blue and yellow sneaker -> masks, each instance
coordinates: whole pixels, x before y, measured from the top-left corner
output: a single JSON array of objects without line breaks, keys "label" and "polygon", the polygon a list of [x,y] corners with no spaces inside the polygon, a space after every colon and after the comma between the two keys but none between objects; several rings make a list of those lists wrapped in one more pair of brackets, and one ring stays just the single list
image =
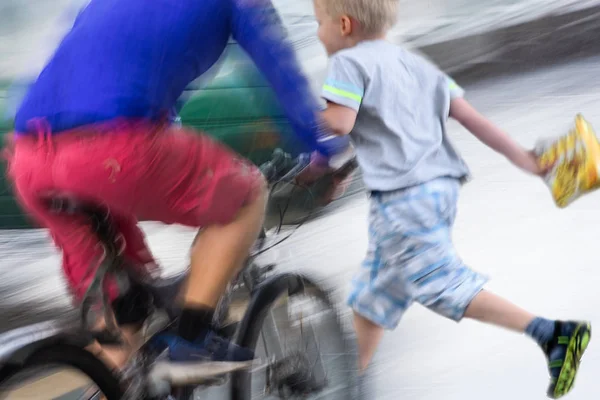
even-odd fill
[{"label": "blue and yellow sneaker", "polygon": [[547,393],[550,398],[555,399],[559,398],[567,394],[572,388],[577,374],[581,359],[591,339],[591,324],[587,322],[568,322],[556,321],[554,335],[552,339],[542,347],[546,355],[551,379]]}]

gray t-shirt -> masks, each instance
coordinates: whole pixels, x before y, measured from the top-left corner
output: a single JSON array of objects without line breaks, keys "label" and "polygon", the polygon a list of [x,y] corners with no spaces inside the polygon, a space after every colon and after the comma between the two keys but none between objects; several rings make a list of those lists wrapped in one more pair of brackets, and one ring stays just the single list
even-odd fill
[{"label": "gray t-shirt", "polygon": [[363,179],[368,190],[388,191],[400,189],[420,184],[439,177],[454,177],[462,180],[469,176],[469,169],[447,137],[446,126],[451,99],[462,96],[465,92],[453,80],[425,59],[384,40],[364,41],[354,47],[340,51],[330,58],[328,75],[322,90],[322,97],[331,102],[351,108],[358,112],[356,123],[350,135],[357,152],[357,157],[363,173]]}]

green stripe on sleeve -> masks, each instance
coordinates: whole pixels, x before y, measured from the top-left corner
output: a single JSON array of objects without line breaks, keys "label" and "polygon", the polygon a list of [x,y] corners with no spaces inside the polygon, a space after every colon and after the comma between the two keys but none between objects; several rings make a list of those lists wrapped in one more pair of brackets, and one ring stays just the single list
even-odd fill
[{"label": "green stripe on sleeve", "polygon": [[362,96],[359,95],[345,90],[339,89],[330,85],[324,85],[322,89],[338,96],[350,99],[359,103],[362,101]]}]

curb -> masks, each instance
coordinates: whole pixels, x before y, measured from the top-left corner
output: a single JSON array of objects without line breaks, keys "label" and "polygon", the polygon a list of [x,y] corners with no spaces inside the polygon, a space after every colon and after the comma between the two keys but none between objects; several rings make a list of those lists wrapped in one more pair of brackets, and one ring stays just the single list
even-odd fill
[{"label": "curb", "polygon": [[[485,64],[505,69],[518,69],[523,66],[538,66],[561,62],[567,57],[581,57],[600,54],[600,5],[593,6],[565,12],[546,15],[526,22],[461,37],[419,45],[417,39],[412,43],[415,50],[423,54],[445,71],[452,74],[459,74]],[[479,71],[480,75],[485,76],[485,71]]]}]

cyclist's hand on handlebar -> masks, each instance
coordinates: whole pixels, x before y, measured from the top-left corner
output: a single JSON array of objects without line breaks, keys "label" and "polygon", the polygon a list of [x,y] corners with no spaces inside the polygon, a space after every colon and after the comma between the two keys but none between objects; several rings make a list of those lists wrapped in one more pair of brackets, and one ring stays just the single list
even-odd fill
[{"label": "cyclist's hand on handlebar", "polygon": [[328,134],[323,134],[318,140],[318,146],[315,150],[323,156],[326,157],[332,157],[338,154],[345,152],[350,145],[350,140],[348,135],[341,136]]},{"label": "cyclist's hand on handlebar", "polygon": [[326,174],[333,171],[329,164],[329,159],[318,152],[313,152],[310,156],[310,161],[306,167],[297,175],[295,180],[299,183],[304,184],[309,184],[314,182]]},{"label": "cyclist's hand on handlebar", "polygon": [[311,153],[302,153],[298,157],[294,158],[289,154],[280,149],[275,150],[270,161],[266,162],[259,167],[261,171],[269,183],[273,183],[281,181],[294,181],[301,184],[310,184],[327,174],[334,173],[347,165],[354,157],[354,152],[351,146],[347,145],[343,148],[338,141],[337,153],[331,156],[325,156],[318,151]]},{"label": "cyclist's hand on handlebar", "polygon": [[310,158],[310,162],[307,167],[303,169],[301,173],[295,178],[298,183],[308,184],[312,183],[328,173],[334,173],[338,170],[346,165],[354,156],[354,151],[351,145],[347,145],[344,150],[330,157],[326,157],[318,152],[313,152]]}]

